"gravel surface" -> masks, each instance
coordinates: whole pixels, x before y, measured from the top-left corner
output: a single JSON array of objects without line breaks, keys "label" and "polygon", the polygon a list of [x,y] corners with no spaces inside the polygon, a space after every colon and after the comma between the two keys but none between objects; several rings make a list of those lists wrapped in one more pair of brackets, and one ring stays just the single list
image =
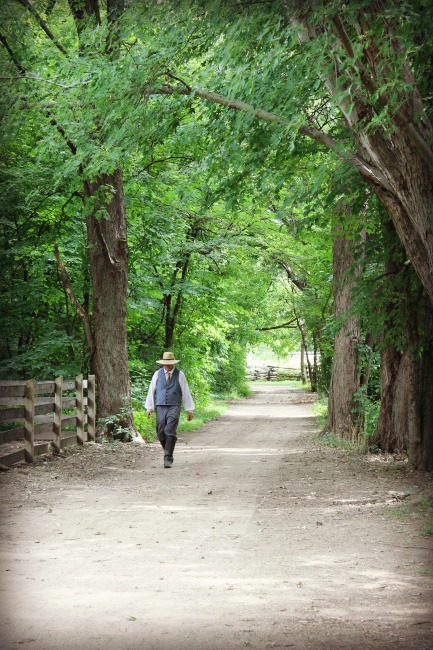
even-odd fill
[{"label": "gravel surface", "polygon": [[65,456],[40,459],[32,466],[21,464],[0,475],[1,503],[1,650],[201,650],[291,648],[298,650],[370,649],[433,650],[433,536],[428,534],[433,496],[431,475],[410,472],[402,461],[363,456],[351,451],[337,450],[314,443],[311,437],[317,426],[311,410],[312,395],[276,384],[255,387],[253,397],[233,403],[228,413],[198,430],[179,437],[172,469],[165,469],[159,444],[91,444],[69,450]]}]

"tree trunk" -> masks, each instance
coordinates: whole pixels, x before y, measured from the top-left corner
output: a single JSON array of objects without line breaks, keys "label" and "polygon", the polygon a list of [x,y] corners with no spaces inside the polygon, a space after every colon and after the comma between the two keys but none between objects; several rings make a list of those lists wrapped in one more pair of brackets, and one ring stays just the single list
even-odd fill
[{"label": "tree trunk", "polygon": [[[414,369],[412,387],[412,397],[410,415],[408,455],[411,466],[416,469],[426,471],[433,471],[433,345],[422,352],[421,359],[415,359],[417,364],[413,363]],[[430,332],[433,327],[433,313],[430,308],[429,321]]]},{"label": "tree trunk", "polygon": [[301,379],[303,384],[307,383],[306,382],[305,360],[305,347],[304,349],[305,343],[305,337],[301,328],[301,339],[300,360],[300,365]]},{"label": "tree trunk", "polygon": [[[400,352],[391,344],[382,351],[380,376],[381,384],[381,406],[377,430],[373,441],[385,452],[396,453],[407,451],[410,465],[416,469],[428,471],[433,470],[433,345],[428,341],[421,349],[420,356],[410,349]],[[420,301],[420,309],[416,317],[418,331],[432,332],[433,326],[433,311],[426,296]],[[411,325],[408,339],[413,342],[413,329]]]},{"label": "tree trunk", "polygon": [[[170,283],[171,292],[165,296],[164,302],[166,311],[165,316],[165,328],[164,349],[166,350],[171,348],[173,344],[175,330],[178,320],[183,301],[183,287],[188,273],[189,263],[191,255],[187,253],[183,261],[178,260],[174,269]],[[176,284],[179,283],[179,272],[180,274],[180,285],[178,289],[174,290]]]},{"label": "tree trunk", "polygon": [[[359,388],[360,380],[358,366],[358,351],[357,346],[360,336],[358,323],[355,317],[349,315],[345,320],[344,324],[335,336],[333,361],[328,406],[328,418],[325,430],[332,432],[339,438],[354,441],[358,440],[360,431],[358,414],[354,413],[355,405],[354,396]],[[344,317],[351,304],[351,293],[355,280],[346,276],[353,262],[353,255],[351,251],[350,244],[343,235],[338,235],[335,240],[333,250],[334,284],[334,307],[336,319]]]},{"label": "tree trunk", "polygon": [[[98,418],[122,414],[121,421],[122,425],[131,429],[135,435],[131,405],[131,399],[126,330],[126,311],[128,264],[127,230],[124,203],[122,173],[117,169],[114,173],[101,175],[95,182],[85,182],[85,194],[87,199],[96,195],[105,195],[108,199],[87,217],[87,229],[90,264],[93,292],[93,314],[95,345],[94,356],[94,366],[98,391]],[[106,214],[101,214],[102,208],[106,209]]]},{"label": "tree trunk", "polygon": [[399,453],[408,449],[408,431],[407,427],[410,397],[410,386],[412,375],[410,368],[410,356],[399,351],[390,343],[381,353],[380,373],[381,401],[377,431],[372,442],[378,445],[384,452],[393,453]]}]

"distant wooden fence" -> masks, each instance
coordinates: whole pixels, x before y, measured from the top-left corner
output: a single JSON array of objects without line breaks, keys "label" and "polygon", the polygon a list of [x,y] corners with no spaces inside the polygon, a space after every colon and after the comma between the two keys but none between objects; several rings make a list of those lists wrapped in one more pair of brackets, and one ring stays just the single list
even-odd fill
[{"label": "distant wooden fence", "polygon": [[293,380],[302,380],[301,371],[294,369],[269,365],[265,367],[250,368],[247,373],[247,378],[251,381],[265,380],[270,381],[281,381],[290,379]]},{"label": "distant wooden fence", "polygon": [[[22,460],[33,462],[36,456],[48,452],[49,443],[53,446],[55,452],[60,452],[61,448],[69,444],[83,444],[86,440],[90,441],[95,440],[96,431],[95,410],[95,377],[91,374],[87,380],[81,374],[72,380],[65,380],[61,377],[51,381],[42,381],[38,382],[33,379],[26,381],[0,381],[0,423],[21,424],[21,426],[0,431],[0,464],[9,466]],[[8,443],[24,439],[24,447],[10,453],[3,454],[1,443]]]}]

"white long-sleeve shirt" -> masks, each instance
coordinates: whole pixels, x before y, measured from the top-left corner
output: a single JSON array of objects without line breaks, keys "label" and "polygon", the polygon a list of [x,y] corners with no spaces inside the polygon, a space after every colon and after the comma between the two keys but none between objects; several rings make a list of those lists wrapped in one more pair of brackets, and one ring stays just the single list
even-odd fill
[{"label": "white long-sleeve shirt", "polygon": [[[179,368],[179,382],[182,393],[182,401],[185,411],[189,412],[195,410],[195,405],[184,373]],[[158,369],[153,375],[152,378],[145,403],[145,409],[155,411],[155,395],[157,379],[159,371]]]}]

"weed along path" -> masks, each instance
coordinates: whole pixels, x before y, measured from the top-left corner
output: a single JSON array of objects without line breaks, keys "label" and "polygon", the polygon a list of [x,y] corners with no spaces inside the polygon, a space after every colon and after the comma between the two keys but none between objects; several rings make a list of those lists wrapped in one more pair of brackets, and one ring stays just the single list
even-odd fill
[{"label": "weed along path", "polygon": [[411,474],[404,468],[315,444],[310,438],[315,426],[310,395],[276,384],[256,386],[252,398],[234,403],[227,414],[194,432],[180,436],[172,469],[164,469],[159,445],[89,445],[62,458],[39,459],[33,467],[21,465],[1,475],[1,650],[201,650],[291,648],[299,650],[378,649],[424,650],[433,647],[433,536],[426,534],[433,489],[428,475]]}]

